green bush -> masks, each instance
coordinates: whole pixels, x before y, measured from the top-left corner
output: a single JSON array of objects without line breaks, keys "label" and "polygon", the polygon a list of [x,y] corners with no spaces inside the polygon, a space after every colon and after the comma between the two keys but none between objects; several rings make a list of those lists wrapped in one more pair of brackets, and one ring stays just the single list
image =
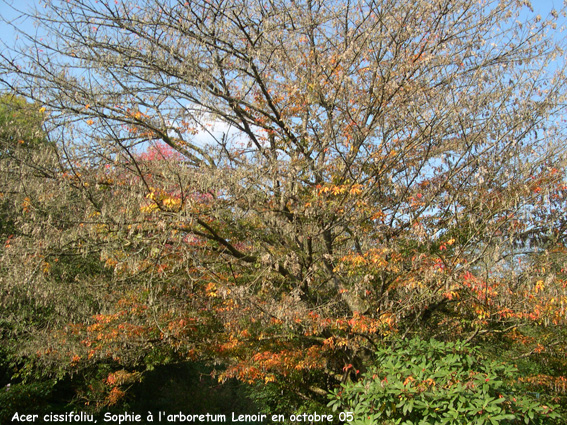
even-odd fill
[{"label": "green bush", "polygon": [[46,381],[28,384],[20,383],[5,386],[0,389],[0,423],[9,423],[10,418],[17,412],[28,414],[37,413],[42,413],[48,404],[47,401],[52,392],[54,383],[51,381]]},{"label": "green bush", "polygon": [[355,425],[370,424],[400,424],[404,425],[423,424],[554,424],[559,417],[555,410],[557,406],[545,405],[526,394],[517,393],[513,385],[517,370],[513,367],[500,362],[488,361],[474,348],[462,342],[448,343],[431,340],[411,339],[392,348],[383,348],[378,351],[375,366],[364,373],[358,382],[345,384],[330,394],[330,406],[335,410],[354,412],[354,420],[350,423]]}]

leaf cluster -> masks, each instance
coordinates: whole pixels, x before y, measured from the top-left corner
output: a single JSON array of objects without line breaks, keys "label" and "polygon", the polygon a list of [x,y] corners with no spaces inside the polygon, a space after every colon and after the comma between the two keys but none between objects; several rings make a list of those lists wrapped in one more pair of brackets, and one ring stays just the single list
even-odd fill
[{"label": "leaf cluster", "polygon": [[480,354],[479,350],[461,341],[447,342],[414,338],[380,350],[376,354],[374,366],[364,373],[359,381],[345,384],[333,391],[329,405],[336,409],[353,411],[355,418],[352,424],[369,424],[376,423],[401,424],[549,424],[560,418],[556,410],[558,406],[544,404],[516,388],[513,384],[518,372],[515,367],[493,360],[489,360]]}]

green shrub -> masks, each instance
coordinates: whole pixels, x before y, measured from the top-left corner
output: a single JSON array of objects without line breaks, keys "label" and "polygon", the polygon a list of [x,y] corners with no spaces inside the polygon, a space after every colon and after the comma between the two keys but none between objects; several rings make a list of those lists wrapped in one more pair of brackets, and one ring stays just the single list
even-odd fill
[{"label": "green shrub", "polygon": [[372,424],[401,424],[405,425],[422,424],[553,424],[559,416],[555,410],[556,406],[545,405],[526,394],[517,393],[512,385],[517,371],[514,367],[499,362],[488,361],[475,349],[462,342],[446,343],[434,340],[426,341],[414,339],[399,344],[393,348],[383,348],[377,352],[375,366],[364,373],[358,382],[345,384],[330,395],[331,400],[329,404],[334,410],[354,412],[353,425]]},{"label": "green shrub", "polygon": [[48,404],[47,401],[53,390],[54,382],[50,381],[42,381],[44,382],[28,383],[29,384],[20,383],[8,385],[0,389],[0,423],[8,423],[13,414],[17,412],[28,414],[37,413],[42,413]]}]

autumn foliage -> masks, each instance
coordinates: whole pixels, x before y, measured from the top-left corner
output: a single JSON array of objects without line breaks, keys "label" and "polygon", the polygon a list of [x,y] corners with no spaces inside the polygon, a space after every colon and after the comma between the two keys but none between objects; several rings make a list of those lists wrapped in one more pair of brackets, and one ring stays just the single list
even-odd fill
[{"label": "autumn foliage", "polygon": [[43,130],[50,141],[32,151],[14,141],[0,156],[6,208],[17,231],[2,232],[0,285],[9,333],[5,340],[21,342],[11,355],[60,376],[107,364],[110,372],[100,381],[99,408],[118,403],[147,369],[172,361],[207,361],[220,381],[236,378],[247,383],[280,384],[306,399],[324,399],[328,390],[357,379],[370,365],[374,351],[413,336],[451,341],[460,339],[487,348],[504,347],[509,360],[535,358],[532,370],[520,379],[559,400],[565,393],[565,331],[567,307],[565,137],[565,76],[555,29],[561,17],[555,12],[547,18],[526,18],[520,2],[418,1],[265,1],[254,0],[167,2],[147,0],[134,2],[46,2],[48,39],[29,39],[31,55],[4,59],[1,66],[13,89],[42,105]]}]

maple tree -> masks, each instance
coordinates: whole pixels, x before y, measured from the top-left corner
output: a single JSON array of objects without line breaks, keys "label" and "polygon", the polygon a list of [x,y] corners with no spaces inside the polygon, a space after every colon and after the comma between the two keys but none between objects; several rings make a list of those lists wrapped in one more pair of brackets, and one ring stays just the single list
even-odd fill
[{"label": "maple tree", "polygon": [[[30,172],[18,184],[27,186],[18,225],[30,230],[4,241],[2,286],[13,294],[6,302],[19,302],[20,292],[49,309],[53,319],[34,328],[21,354],[68,372],[109,361],[116,369],[105,378],[107,395],[100,405],[117,403],[140,370],[173,359],[202,359],[227,366],[217,374],[221,380],[235,377],[247,382],[292,382],[286,387],[305,398],[324,396],[328,388],[355,376],[368,365],[369,354],[393,337],[420,334],[471,340],[502,334],[525,354],[551,350],[565,364],[562,345],[567,293],[564,253],[566,193],[563,114],[565,78],[560,47],[554,37],[559,16],[518,18],[523,6],[517,1],[303,1],[221,0],[116,2],[76,0],[65,2],[48,1],[40,12],[48,34],[42,39],[30,37],[28,49],[2,55],[2,77],[15,91],[38,101],[46,109],[45,129],[57,142],[44,174]],[[541,326],[541,336],[530,340],[524,324]]]}]

